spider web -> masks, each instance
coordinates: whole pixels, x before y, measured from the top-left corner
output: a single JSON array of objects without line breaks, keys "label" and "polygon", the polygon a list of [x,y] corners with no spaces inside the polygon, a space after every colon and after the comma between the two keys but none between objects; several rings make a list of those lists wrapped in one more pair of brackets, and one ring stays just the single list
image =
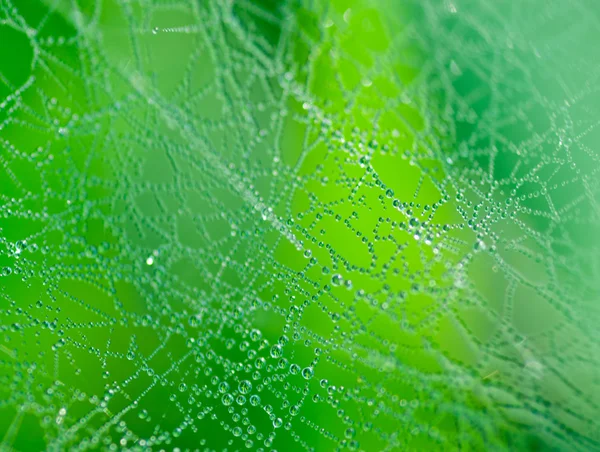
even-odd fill
[{"label": "spider web", "polygon": [[600,450],[598,298],[600,294],[598,144],[600,68],[593,43],[599,36],[598,7],[592,2],[348,1],[140,0],[48,1],[0,0],[0,253],[1,283],[0,405],[2,449],[363,450],[532,449]]}]

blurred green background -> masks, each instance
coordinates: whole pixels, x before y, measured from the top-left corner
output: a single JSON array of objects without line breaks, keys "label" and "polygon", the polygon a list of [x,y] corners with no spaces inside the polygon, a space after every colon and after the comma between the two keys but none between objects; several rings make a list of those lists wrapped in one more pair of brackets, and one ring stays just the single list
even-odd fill
[{"label": "blurred green background", "polygon": [[592,2],[529,2],[346,0],[311,1],[239,0],[5,0],[0,3],[0,382],[1,450],[541,450],[600,450],[599,281],[598,135],[600,65],[596,56],[600,8]]}]

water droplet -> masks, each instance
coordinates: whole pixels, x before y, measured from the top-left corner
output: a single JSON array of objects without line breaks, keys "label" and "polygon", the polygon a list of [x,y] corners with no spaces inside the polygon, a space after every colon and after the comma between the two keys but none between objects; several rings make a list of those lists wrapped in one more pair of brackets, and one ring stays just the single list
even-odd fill
[{"label": "water droplet", "polygon": [[283,355],[283,351],[282,347],[278,344],[274,345],[273,345],[270,351],[270,356],[273,358],[279,358]]},{"label": "water droplet", "polygon": [[331,281],[334,286],[340,286],[343,282],[343,277],[339,274],[335,274],[334,276],[333,274]]},{"label": "water droplet", "polygon": [[252,383],[248,380],[243,380],[239,383],[238,388],[239,392],[243,394],[245,394],[249,393],[252,389]]},{"label": "water droplet", "polygon": [[221,399],[223,405],[225,406],[229,406],[233,404],[234,399],[232,395],[228,393],[227,393],[223,395]]},{"label": "water droplet", "polygon": [[249,400],[251,405],[253,406],[257,406],[260,404],[261,400],[259,396],[255,394],[251,396]]},{"label": "water droplet", "polygon": [[307,380],[311,379],[313,377],[314,373],[313,368],[311,367],[307,367],[302,370],[302,376]]}]

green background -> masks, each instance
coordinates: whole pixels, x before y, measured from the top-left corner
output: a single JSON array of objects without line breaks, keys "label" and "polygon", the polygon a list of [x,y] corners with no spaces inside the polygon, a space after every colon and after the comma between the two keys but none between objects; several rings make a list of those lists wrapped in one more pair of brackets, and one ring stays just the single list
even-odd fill
[{"label": "green background", "polygon": [[5,1],[0,4],[0,304],[0,436],[5,450],[127,449],[300,450],[600,450],[599,300],[598,207],[598,7],[593,2],[309,1]]}]

